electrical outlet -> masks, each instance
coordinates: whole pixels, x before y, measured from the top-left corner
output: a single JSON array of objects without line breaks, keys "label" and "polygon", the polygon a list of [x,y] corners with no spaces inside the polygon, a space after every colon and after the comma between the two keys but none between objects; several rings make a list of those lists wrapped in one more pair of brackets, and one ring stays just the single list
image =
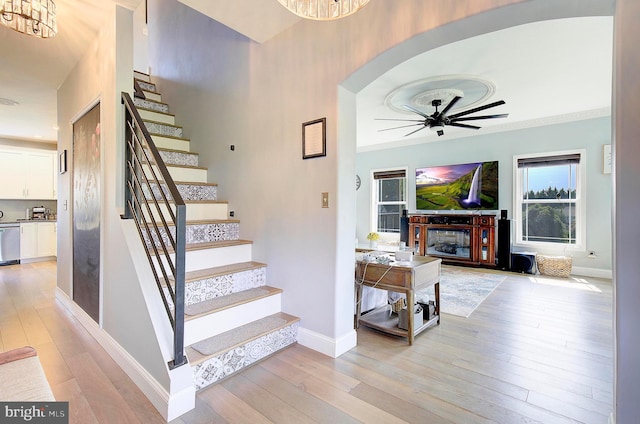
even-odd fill
[{"label": "electrical outlet", "polygon": [[327,192],[322,192],[322,208],[328,208],[329,206],[329,193]]},{"label": "electrical outlet", "polygon": [[234,211],[230,211],[229,214],[230,217],[234,217],[235,216],[235,212]]}]

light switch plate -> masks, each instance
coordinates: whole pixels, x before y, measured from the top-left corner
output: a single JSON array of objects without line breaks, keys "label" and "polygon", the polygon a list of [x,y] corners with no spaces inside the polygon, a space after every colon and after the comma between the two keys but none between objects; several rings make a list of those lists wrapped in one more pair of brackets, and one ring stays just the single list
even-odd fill
[{"label": "light switch plate", "polygon": [[322,208],[328,208],[329,206],[329,193],[327,192],[322,192]]}]

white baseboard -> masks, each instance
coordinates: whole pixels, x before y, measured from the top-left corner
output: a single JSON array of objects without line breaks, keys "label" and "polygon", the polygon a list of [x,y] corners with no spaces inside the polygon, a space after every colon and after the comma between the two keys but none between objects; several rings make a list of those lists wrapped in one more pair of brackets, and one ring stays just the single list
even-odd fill
[{"label": "white baseboard", "polygon": [[615,418],[613,412],[611,412],[609,416],[608,423],[609,424],[615,424]]},{"label": "white baseboard", "polygon": [[317,351],[331,357],[336,358],[353,348],[357,346],[357,334],[354,329],[338,339],[334,339],[313,331],[300,327],[298,328],[298,343],[304,346]]},{"label": "white baseboard", "polygon": [[609,279],[612,279],[612,270],[594,268],[580,267],[573,266],[571,271],[571,275],[584,276],[589,277]]},{"label": "white baseboard", "polygon": [[[191,384],[170,396],[169,392],[119,344],[105,331],[78,305],[69,298],[60,288],[56,288],[56,297],[74,316],[115,361],[140,389],[164,418],[169,421],[194,408],[195,400],[195,386]],[[186,365],[170,372],[177,372],[181,369],[180,374],[188,373],[188,378],[191,382],[191,368]]]}]

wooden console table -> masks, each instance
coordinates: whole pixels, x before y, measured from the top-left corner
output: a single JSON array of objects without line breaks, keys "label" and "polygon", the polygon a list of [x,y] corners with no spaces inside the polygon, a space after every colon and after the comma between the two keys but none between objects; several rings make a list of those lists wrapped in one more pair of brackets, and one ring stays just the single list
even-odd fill
[{"label": "wooden console table", "polygon": [[[415,336],[430,326],[440,323],[440,307],[439,286],[440,270],[442,260],[434,257],[414,256],[412,261],[404,263],[398,262],[392,262],[388,265],[360,261],[356,262],[356,329],[361,324],[381,331],[400,336],[407,337],[408,343],[412,346]],[[406,294],[409,312],[415,303],[415,291],[424,289],[433,285],[435,294],[435,318],[414,323],[414,314],[410,312],[407,314],[408,330],[404,330],[398,327],[398,316],[391,314],[387,305],[369,312],[361,317],[361,304],[363,285]]]}]

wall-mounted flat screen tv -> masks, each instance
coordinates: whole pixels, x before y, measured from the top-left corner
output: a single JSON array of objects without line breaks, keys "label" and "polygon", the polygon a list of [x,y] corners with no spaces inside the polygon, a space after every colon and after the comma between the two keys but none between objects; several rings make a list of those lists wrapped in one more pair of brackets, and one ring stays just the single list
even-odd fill
[{"label": "wall-mounted flat screen tv", "polygon": [[498,161],[416,168],[416,210],[498,210]]}]

